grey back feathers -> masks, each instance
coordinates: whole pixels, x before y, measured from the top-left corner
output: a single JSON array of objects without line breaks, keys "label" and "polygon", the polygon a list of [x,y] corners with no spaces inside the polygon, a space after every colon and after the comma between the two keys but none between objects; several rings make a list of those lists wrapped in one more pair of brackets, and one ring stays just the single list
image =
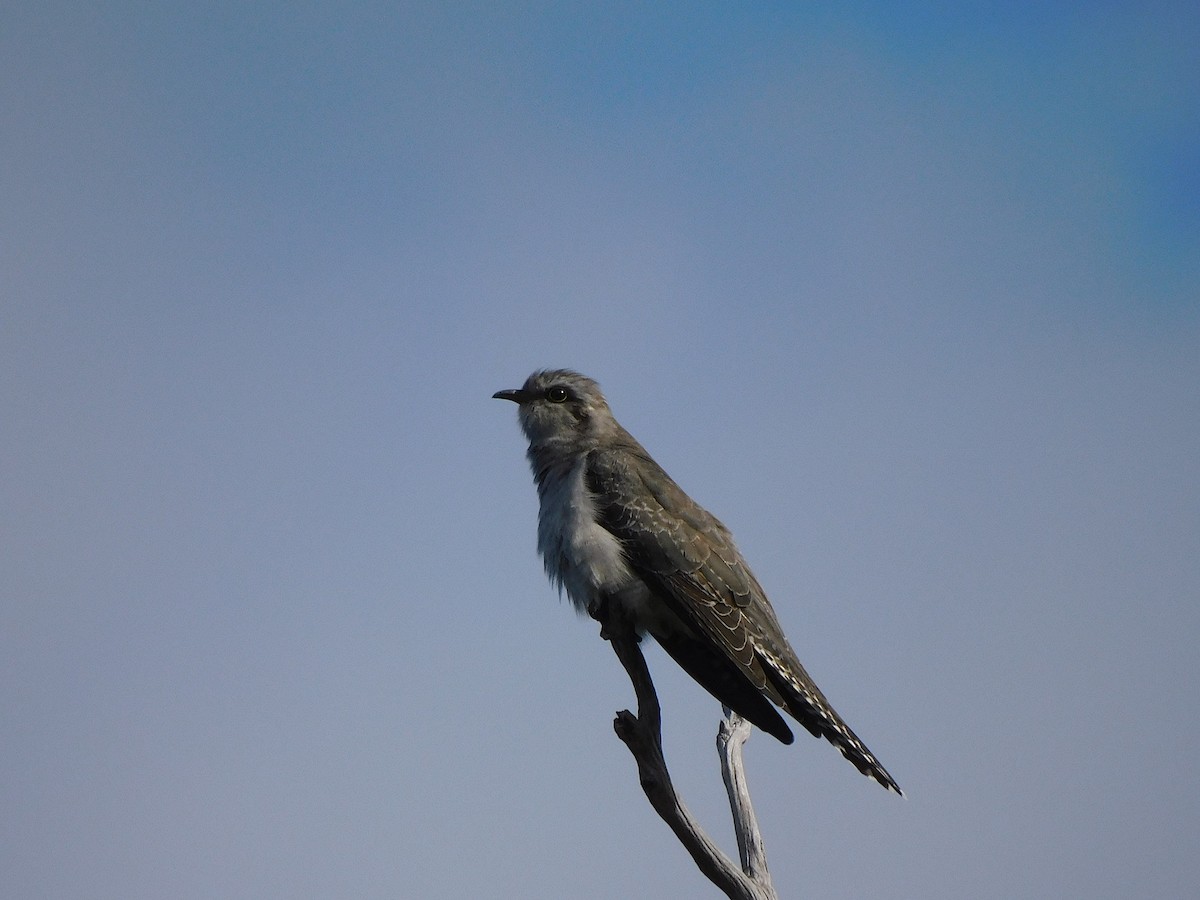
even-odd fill
[{"label": "grey back feathers", "polygon": [[796,657],[765,594],[722,522],[692,500],[615,419],[596,381],[569,370],[546,370],[533,373],[520,388],[497,392],[493,397],[515,401],[529,446],[527,454],[539,495],[538,548],[549,576],[582,612],[604,603],[618,603],[642,633],[649,633],[685,671],[720,701],[784,743],[791,743],[794,737],[776,707],[789,713],[812,734],[829,740],[860,771],[900,794],[899,786],[830,705]]}]

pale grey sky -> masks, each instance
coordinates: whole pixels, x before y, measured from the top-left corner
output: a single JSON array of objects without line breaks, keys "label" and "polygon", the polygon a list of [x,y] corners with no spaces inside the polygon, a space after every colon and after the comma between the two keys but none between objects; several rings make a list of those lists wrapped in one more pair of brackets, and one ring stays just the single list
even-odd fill
[{"label": "pale grey sky", "polygon": [[[553,594],[535,554],[535,497],[512,407],[489,398],[541,366],[572,366],[600,380],[617,415],[681,484],[732,528],[814,678],[910,795],[901,801],[860,776],[823,741],[751,739],[748,770],[781,896],[835,898],[1179,898],[1199,884],[1200,791],[1189,767],[1200,733],[1200,49],[1200,17],[1193,4],[959,5],[953,15],[907,4],[852,4],[798,13],[781,3],[738,12],[685,5],[369,4],[38,5],[0,13],[0,717],[0,895],[54,898],[696,897],[713,893],[640,794],[632,762],[609,725],[632,692],[610,649]],[[654,649],[670,761],[691,807],[733,851],[712,743],[719,708]]]}]

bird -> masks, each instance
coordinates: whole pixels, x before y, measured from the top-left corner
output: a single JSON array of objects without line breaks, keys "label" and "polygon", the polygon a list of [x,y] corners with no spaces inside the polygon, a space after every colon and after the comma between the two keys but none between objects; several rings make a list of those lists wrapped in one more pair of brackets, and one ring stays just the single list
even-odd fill
[{"label": "bird", "polygon": [[723,523],[688,496],[614,416],[597,382],[570,369],[543,369],[530,374],[521,388],[496,391],[492,398],[515,402],[539,499],[537,545],[548,577],[581,613],[592,613],[616,603],[640,636],[648,633],[691,678],[726,706],[786,745],[795,738],[779,710],[785,711],[814,736],[828,740],[862,773],[897,794],[903,794],[895,780],[835,711],[796,656],[765,593]]}]

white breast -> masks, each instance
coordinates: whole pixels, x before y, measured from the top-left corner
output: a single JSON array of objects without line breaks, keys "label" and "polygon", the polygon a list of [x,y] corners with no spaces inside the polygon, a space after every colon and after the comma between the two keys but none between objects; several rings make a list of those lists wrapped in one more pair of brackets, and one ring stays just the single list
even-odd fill
[{"label": "white breast", "polygon": [[626,563],[620,542],[598,523],[595,504],[584,478],[585,457],[580,457],[572,466],[547,473],[541,492],[538,531],[538,547],[549,575],[560,587],[565,588],[571,600],[582,612],[601,593],[612,595],[629,587],[635,578]]}]

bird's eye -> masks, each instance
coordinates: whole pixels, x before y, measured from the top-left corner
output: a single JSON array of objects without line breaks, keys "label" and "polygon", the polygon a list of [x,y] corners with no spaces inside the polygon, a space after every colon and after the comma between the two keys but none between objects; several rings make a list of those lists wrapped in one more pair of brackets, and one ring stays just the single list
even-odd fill
[{"label": "bird's eye", "polygon": [[568,392],[563,388],[559,386],[555,386],[547,389],[545,397],[552,403],[561,403],[567,400],[568,396]]}]

